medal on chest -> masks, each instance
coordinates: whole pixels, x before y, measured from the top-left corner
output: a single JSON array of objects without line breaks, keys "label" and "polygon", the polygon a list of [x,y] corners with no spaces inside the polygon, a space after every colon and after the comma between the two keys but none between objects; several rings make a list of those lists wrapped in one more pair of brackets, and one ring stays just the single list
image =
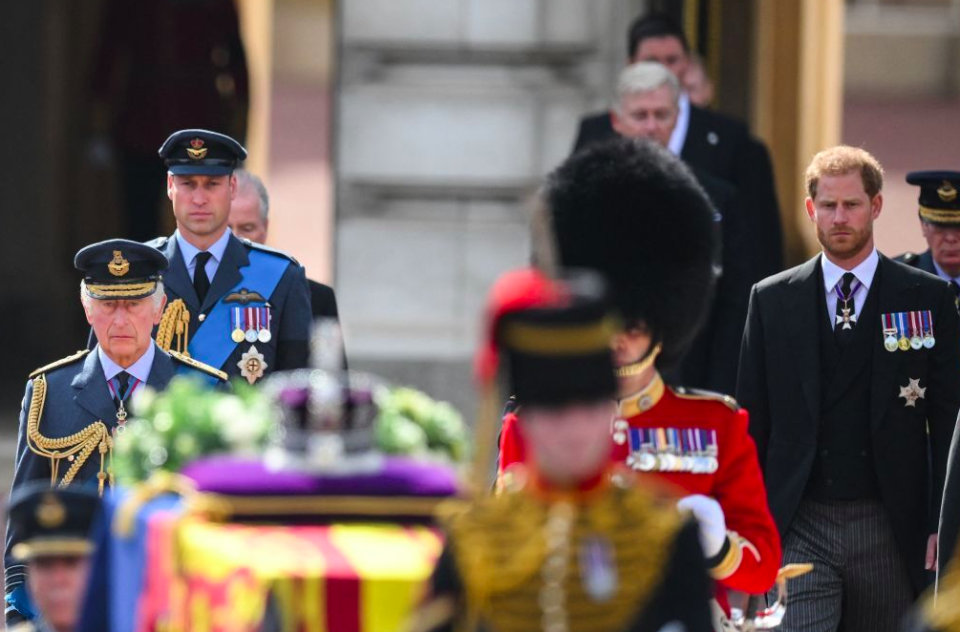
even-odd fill
[{"label": "medal on chest", "polygon": [[264,355],[258,351],[253,344],[241,357],[236,366],[241,369],[241,376],[247,379],[248,383],[252,385],[263,376],[268,365],[265,361]]},{"label": "medal on chest", "polygon": [[629,432],[630,444],[630,452],[626,462],[631,468],[645,472],[667,472],[701,474],[714,474],[719,467],[717,434],[715,430],[695,428],[631,428]]}]

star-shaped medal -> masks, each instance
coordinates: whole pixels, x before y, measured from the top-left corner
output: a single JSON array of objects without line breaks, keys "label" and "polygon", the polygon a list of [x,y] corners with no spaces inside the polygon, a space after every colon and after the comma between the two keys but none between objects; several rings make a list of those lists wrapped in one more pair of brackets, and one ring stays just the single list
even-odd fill
[{"label": "star-shaped medal", "polygon": [[241,376],[247,379],[248,383],[252,385],[258,379],[262,377],[267,366],[264,355],[258,352],[253,344],[246,353],[242,354],[241,359],[237,362],[237,366],[241,369]]},{"label": "star-shaped medal", "polygon": [[922,388],[919,385],[919,379],[908,378],[909,382],[907,386],[900,387],[900,392],[899,397],[906,399],[905,406],[908,407],[915,407],[917,400],[925,398],[925,393],[926,387]]},{"label": "star-shaped medal", "polygon": [[857,315],[855,314],[851,315],[851,308],[841,308],[842,315],[836,315],[836,325],[842,325],[842,329],[847,330],[852,329],[852,324],[857,323]]}]

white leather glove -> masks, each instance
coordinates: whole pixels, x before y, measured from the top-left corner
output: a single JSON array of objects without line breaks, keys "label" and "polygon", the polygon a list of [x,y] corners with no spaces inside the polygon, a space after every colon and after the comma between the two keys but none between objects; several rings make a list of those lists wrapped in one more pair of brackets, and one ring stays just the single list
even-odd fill
[{"label": "white leather glove", "polygon": [[704,495],[695,494],[684,497],[677,502],[678,510],[691,512],[698,521],[700,541],[706,558],[712,558],[720,552],[727,537],[727,532],[723,510],[717,501]]}]

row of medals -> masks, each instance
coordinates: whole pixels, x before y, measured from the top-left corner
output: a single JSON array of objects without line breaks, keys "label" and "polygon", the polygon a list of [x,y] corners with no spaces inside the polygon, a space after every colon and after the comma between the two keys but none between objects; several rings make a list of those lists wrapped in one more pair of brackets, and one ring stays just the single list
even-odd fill
[{"label": "row of medals", "polygon": [[697,474],[714,474],[718,468],[718,460],[715,455],[702,453],[691,455],[681,455],[670,452],[655,452],[652,446],[645,445],[640,448],[640,451],[631,453],[626,460],[628,466],[644,472],[660,471],[677,472],[685,472]]},{"label": "row of medals", "polygon": [[231,333],[231,339],[238,344],[244,341],[251,343],[260,342],[266,344],[271,340],[272,336],[268,328],[260,329],[259,331],[253,328],[248,329],[244,332],[241,328],[237,327]]},{"label": "row of medals", "polygon": [[884,342],[884,346],[887,351],[894,352],[898,350],[907,351],[911,349],[918,350],[922,348],[931,349],[935,346],[935,339],[933,335],[928,333],[922,338],[916,334],[910,338],[903,336],[898,339],[894,334],[887,331]]}]

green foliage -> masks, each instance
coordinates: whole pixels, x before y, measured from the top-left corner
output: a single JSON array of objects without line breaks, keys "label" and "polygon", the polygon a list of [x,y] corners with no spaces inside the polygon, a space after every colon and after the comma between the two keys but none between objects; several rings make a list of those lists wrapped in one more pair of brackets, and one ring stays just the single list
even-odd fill
[{"label": "green foliage", "polygon": [[137,393],[131,405],[133,417],[115,439],[113,469],[119,483],[129,484],[144,480],[155,470],[178,472],[189,462],[201,456],[217,453],[261,455],[268,443],[275,425],[273,409],[268,399],[258,390],[246,384],[236,382],[233,393],[214,391],[202,381],[186,377],[175,377],[164,392],[159,394],[148,387]]},{"label": "green foliage", "polygon": [[447,402],[437,402],[423,392],[407,387],[395,387],[379,392],[376,402],[380,410],[377,419],[376,438],[378,447],[386,453],[411,455],[431,454],[457,462],[465,460],[468,455],[467,431],[462,417],[458,411]]}]

